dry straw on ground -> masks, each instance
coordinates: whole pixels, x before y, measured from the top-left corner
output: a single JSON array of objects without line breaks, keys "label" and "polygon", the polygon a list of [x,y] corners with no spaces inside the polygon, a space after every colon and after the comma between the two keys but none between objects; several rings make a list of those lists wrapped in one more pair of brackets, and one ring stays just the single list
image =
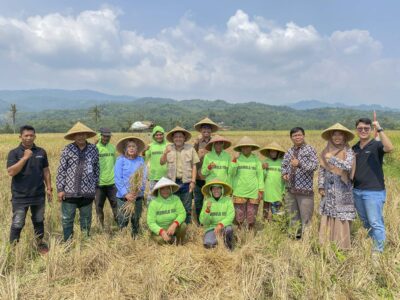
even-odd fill
[{"label": "dry straw on ground", "polygon": [[[258,222],[255,234],[236,231],[236,248],[232,253],[220,246],[212,250],[202,248],[202,229],[191,225],[188,230],[188,240],[184,246],[158,246],[151,241],[145,222],[145,210],[141,222],[143,232],[138,240],[133,240],[128,229],[119,232],[113,223],[110,208],[106,205],[106,228],[103,232],[94,222],[91,237],[87,239],[80,235],[77,223],[73,243],[62,243],[62,234],[59,203],[54,203],[46,210],[46,234],[50,243],[50,252],[42,258],[33,248],[33,229],[28,217],[19,245],[12,250],[7,243],[11,216],[9,181],[5,171],[1,172],[0,195],[2,202],[0,209],[0,299],[225,299],[400,299],[400,261],[399,174],[390,165],[398,166],[398,152],[385,159],[386,167],[388,195],[385,207],[385,217],[387,228],[387,248],[376,267],[371,261],[371,242],[357,221],[353,227],[353,249],[346,252],[339,251],[332,245],[320,246],[317,239],[318,215],[314,217],[310,230],[302,241],[293,241],[287,237],[285,218],[271,223]],[[54,179],[60,152],[64,144],[61,135],[39,135],[37,143],[47,149]],[[258,144],[263,145],[275,140],[287,147],[291,145],[286,132],[263,132],[252,135]],[[0,145],[0,159],[3,166],[9,149],[18,143],[16,136],[1,136]],[[320,151],[324,145],[316,132],[307,134],[308,141]],[[388,134],[393,137],[396,147],[400,149],[400,133],[393,132]],[[234,141],[238,140],[240,133],[225,133]]]}]

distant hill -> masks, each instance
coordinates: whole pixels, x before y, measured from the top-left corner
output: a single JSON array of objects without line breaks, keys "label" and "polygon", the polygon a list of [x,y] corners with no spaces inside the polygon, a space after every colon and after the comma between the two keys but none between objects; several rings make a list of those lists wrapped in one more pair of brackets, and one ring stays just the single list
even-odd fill
[{"label": "distant hill", "polygon": [[[34,112],[52,109],[74,109],[87,108],[99,104],[114,102],[125,102],[134,100],[137,97],[127,96],[116,96],[89,90],[71,90],[49,89],[40,89],[36,90],[0,90],[0,98],[4,102],[10,104],[16,104],[19,111],[34,111]],[[3,113],[9,109],[9,105],[5,108],[1,101],[0,104],[0,113]]]},{"label": "distant hill", "polygon": [[359,110],[368,111],[374,111],[372,110],[381,111],[400,111],[400,110],[387,107],[376,104],[368,105],[349,105],[337,102],[335,103],[328,103],[317,100],[305,100],[297,102],[288,104],[287,105],[289,107],[298,110],[304,110],[324,108],[343,108]]},{"label": "distant hill", "polygon": [[[130,102],[106,104],[99,105],[102,111],[99,123],[95,124],[90,109],[58,110],[47,110],[40,112],[22,112],[17,115],[17,124],[30,123],[37,128],[39,132],[65,132],[74,123],[79,120],[94,129],[104,126],[110,127],[114,131],[126,131],[134,121],[147,120],[153,121],[168,130],[175,126],[180,125],[190,130],[197,121],[206,116],[232,129],[249,130],[287,130],[295,126],[302,126],[306,129],[323,129],[339,121],[350,128],[354,128],[355,119],[367,116],[372,117],[372,113],[360,110],[345,108],[321,108],[305,110],[296,110],[289,107],[268,105],[255,102],[233,104],[222,100],[211,101],[205,100],[190,100],[178,101],[170,99],[156,98],[140,98]],[[386,129],[400,129],[400,112],[389,111],[387,112],[379,112],[378,117]]]}]

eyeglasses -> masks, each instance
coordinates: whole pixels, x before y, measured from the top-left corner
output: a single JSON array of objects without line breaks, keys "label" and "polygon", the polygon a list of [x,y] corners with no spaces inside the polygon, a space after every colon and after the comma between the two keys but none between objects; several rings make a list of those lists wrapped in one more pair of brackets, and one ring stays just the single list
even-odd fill
[{"label": "eyeglasses", "polygon": [[366,132],[369,132],[371,129],[371,127],[357,127],[357,131],[360,132],[364,132],[362,131]]}]

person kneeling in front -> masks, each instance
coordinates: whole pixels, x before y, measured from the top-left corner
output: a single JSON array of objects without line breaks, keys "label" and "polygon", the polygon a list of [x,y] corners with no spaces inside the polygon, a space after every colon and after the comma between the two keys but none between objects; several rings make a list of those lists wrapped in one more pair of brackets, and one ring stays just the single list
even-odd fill
[{"label": "person kneeling in front", "polygon": [[222,236],[226,247],[231,250],[233,249],[233,232],[232,223],[235,216],[235,212],[232,200],[230,196],[232,191],[231,187],[227,184],[217,179],[214,179],[202,187],[202,192],[206,199],[204,202],[200,217],[200,222],[205,226],[204,246],[207,248],[214,248],[217,244],[217,236]]},{"label": "person kneeling in front", "polygon": [[182,244],[186,233],[186,223],[184,222],[186,218],[186,211],[179,197],[173,194],[180,188],[177,184],[168,178],[162,177],[155,185],[152,192],[154,198],[150,203],[147,215],[147,223],[152,233],[151,238],[160,244],[168,243],[171,244]]}]

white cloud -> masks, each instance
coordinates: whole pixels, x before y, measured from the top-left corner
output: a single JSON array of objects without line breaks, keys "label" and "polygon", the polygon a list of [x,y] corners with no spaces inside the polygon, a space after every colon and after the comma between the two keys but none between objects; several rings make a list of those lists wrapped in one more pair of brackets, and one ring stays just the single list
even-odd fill
[{"label": "white cloud", "polygon": [[156,36],[146,37],[137,32],[121,29],[118,19],[121,12],[115,9],[106,7],[95,11],[84,11],[76,15],[63,15],[56,13],[43,16],[32,16],[24,20],[0,17],[0,62],[3,67],[0,71],[0,88],[26,88],[47,87],[70,88],[90,88],[109,92],[156,96],[222,98],[229,100],[251,100],[287,102],[301,99],[314,98],[327,101],[378,102],[388,105],[394,104],[394,100],[399,91],[400,59],[388,59],[382,56],[383,45],[372,37],[368,31],[355,29],[333,32],[330,36],[322,35],[313,25],[301,26],[289,21],[284,27],[260,16],[251,17],[240,9],[226,21],[226,29],[222,31],[198,26],[189,16],[184,16],[175,27],[162,29]]}]

